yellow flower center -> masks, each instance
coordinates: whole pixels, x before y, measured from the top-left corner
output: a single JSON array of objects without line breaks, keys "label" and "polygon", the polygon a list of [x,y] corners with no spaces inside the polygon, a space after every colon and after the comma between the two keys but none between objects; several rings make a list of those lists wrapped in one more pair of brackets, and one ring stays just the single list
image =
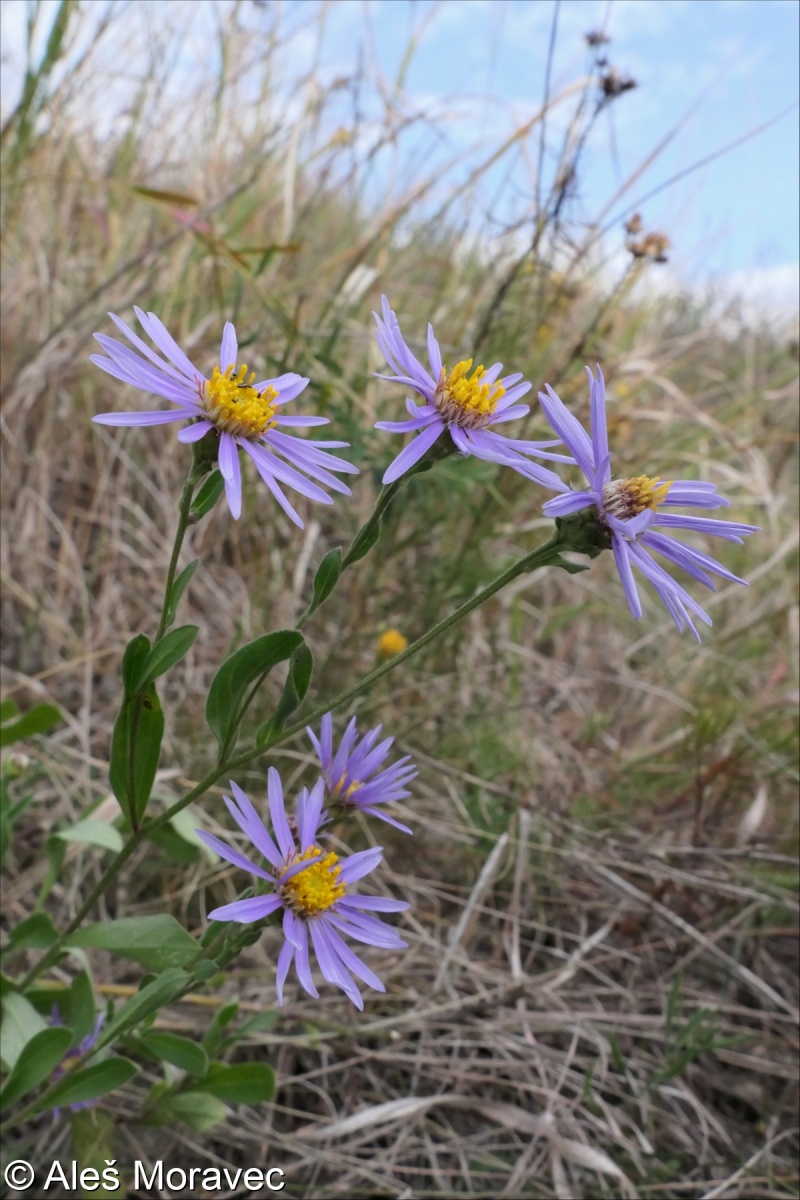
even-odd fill
[{"label": "yellow flower center", "polygon": [[637,516],[646,509],[656,510],[665,501],[672,481],[662,482],[643,475],[607,483],[603,489],[603,500],[604,510],[623,520]]},{"label": "yellow flower center", "polygon": [[259,392],[252,386],[256,374],[252,371],[248,378],[247,367],[243,364],[235,375],[231,364],[223,373],[218,366],[214,368],[211,380],[205,383],[201,399],[208,416],[218,430],[252,439],[260,436],[276,425],[277,410],[274,401],[279,393],[270,386]]},{"label": "yellow flower center", "polygon": [[505,390],[500,383],[484,383],[485,369],[482,365],[477,366],[470,377],[473,362],[471,358],[458,363],[448,375],[443,368],[435,394],[435,402],[442,416],[448,423],[467,428],[475,428],[487,424],[496,411],[497,403],[505,394]]},{"label": "yellow flower center", "polygon": [[[282,898],[299,916],[308,917],[315,916],[330,909],[338,899],[345,895],[346,887],[340,878],[341,874],[338,856],[331,852],[284,882],[280,889]],[[313,845],[303,853],[292,860],[292,864],[313,858],[323,853],[319,847]]]},{"label": "yellow flower center", "polygon": [[344,786],[347,775],[343,773],[337,784],[332,789],[330,795],[331,800],[343,803],[350,799],[361,786],[361,781],[355,780],[344,791]]}]

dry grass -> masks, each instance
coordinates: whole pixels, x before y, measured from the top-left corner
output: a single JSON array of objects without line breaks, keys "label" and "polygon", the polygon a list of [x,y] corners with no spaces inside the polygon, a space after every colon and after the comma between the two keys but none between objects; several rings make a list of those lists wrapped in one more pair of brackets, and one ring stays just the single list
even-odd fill
[{"label": "dry grass", "polygon": [[[121,132],[93,129],[81,85],[99,86],[103,61],[71,69],[24,140],[12,126],[5,145],[3,351],[3,695],[58,702],[65,726],[27,748],[35,765],[19,785],[33,794],[3,879],[7,923],[29,915],[44,884],[47,910],[62,924],[101,874],[103,855],[74,847],[57,881],[47,883],[46,835],[93,808],[113,821],[106,770],[121,651],[134,631],[154,629],[186,454],[171,436],[90,426],[92,412],[137,405],[86,363],[93,331],[137,303],[159,313],[197,363],[211,363],[223,319],[234,319],[257,364],[310,375],[309,409],[325,411],[363,469],[351,503],[302,509],[307,530],[300,536],[251,479],[238,525],[221,508],[191,532],[184,558],[201,557],[184,612],[201,630],[189,657],[162,690],[168,721],[157,796],[177,797],[209,768],[203,689],[230,646],[297,620],[321,554],[347,539],[368,513],[391,448],[369,426],[396,399],[378,382],[368,312],[386,290],[409,332],[431,319],[453,354],[482,338],[481,351],[554,386],[585,416],[584,358],[600,357],[609,383],[618,469],[712,478],[733,501],[732,516],[763,525],[760,536],[721,555],[751,588],[723,587],[708,605],[715,622],[701,649],[679,636],[654,602],[639,626],[626,613],[610,561],[576,577],[552,571],[519,582],[437,644],[413,671],[389,677],[357,704],[364,720],[381,720],[422,768],[408,813],[415,843],[389,833],[382,884],[413,902],[404,925],[410,948],[398,961],[374,954],[388,994],[371,995],[363,1018],[330,994],[314,1004],[297,990],[271,1030],[248,1037],[236,1054],[272,1062],[281,1081],[275,1104],[240,1109],[204,1136],[135,1123],[154,1068],[107,1101],[119,1163],[161,1158],[171,1166],[279,1164],[292,1196],[787,1197],[797,1193],[796,663],[797,659],[796,341],[701,312],[687,299],[631,299],[627,282],[610,294],[563,206],[532,257],[513,239],[489,265],[459,241],[475,196],[412,168],[404,148],[409,121],[396,98],[371,141],[336,133],[342,97],[356,92],[357,75],[326,88],[300,81],[280,121],[270,95],[244,115],[237,90],[269,77],[282,48],[278,25],[239,75],[234,27],[220,78],[199,80],[181,150],[167,152],[170,115],[158,81],[175,30],[163,30],[134,113]],[[378,634],[390,624],[412,637],[542,536],[541,495],[518,478],[477,463],[448,461],[401,492],[378,549],[353,570],[306,631],[315,656],[315,704],[372,666]],[[214,902],[235,896],[239,875],[153,847],[129,863],[98,917],[170,911],[197,933]],[[237,995],[246,1014],[273,1007],[275,946],[269,935],[245,953],[222,986],[161,1014],[162,1028],[196,1035],[222,997]],[[9,1157],[69,1158],[69,1126],[34,1124],[16,1134]],[[383,208],[362,199],[362,180],[388,146],[400,184]],[[114,998],[138,984],[139,972],[98,955],[97,991]],[[293,784],[309,766],[300,741],[270,758]],[[225,826],[217,791],[201,805],[209,828]],[[262,763],[238,781],[256,796],[264,789]],[[186,192],[197,204],[156,197],[145,188]],[[348,838],[354,846],[376,836],[366,825]]]}]

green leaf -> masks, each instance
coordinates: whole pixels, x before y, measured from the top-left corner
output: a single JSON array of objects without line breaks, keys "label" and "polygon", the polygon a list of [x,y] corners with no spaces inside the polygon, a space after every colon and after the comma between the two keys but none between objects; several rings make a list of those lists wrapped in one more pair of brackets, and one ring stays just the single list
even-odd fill
[{"label": "green leaf", "polygon": [[223,1031],[237,1013],[239,1005],[237,1000],[232,1000],[222,1006],[214,1015],[202,1040],[202,1044],[209,1054],[215,1053],[222,1041]]},{"label": "green leaf", "polygon": [[379,541],[382,531],[382,518],[379,518],[369,530],[359,539],[358,534],[353,546],[348,552],[348,565],[351,565],[364,557],[375,545]]},{"label": "green leaf", "polygon": [[224,480],[219,470],[215,470],[205,481],[192,502],[190,511],[195,521],[199,520],[209,512],[214,506],[224,490]]},{"label": "green leaf", "polygon": [[103,1045],[114,1040],[169,1003],[184,991],[190,985],[191,977],[186,971],[171,967],[143,987],[118,1011],[104,1029],[100,1040]]},{"label": "green leaf", "polygon": [[220,972],[220,968],[216,962],[212,959],[202,959],[193,965],[192,972],[194,978],[201,982],[207,982]]},{"label": "green leaf", "polygon": [[144,663],[139,688],[143,687],[168,670],[184,657],[194,642],[199,628],[194,625],[184,625],[168,633],[153,647]]},{"label": "green leaf", "polygon": [[49,1077],[56,1066],[61,1062],[70,1046],[73,1038],[73,1030],[62,1026],[45,1028],[31,1038],[22,1050],[0,1093],[0,1111],[13,1104]]},{"label": "green leaf", "polygon": [[44,913],[39,912],[32,915],[19,923],[10,933],[9,943],[4,952],[21,949],[46,949],[59,936],[50,918]]},{"label": "green leaf", "polygon": [[199,559],[195,558],[181,571],[173,583],[168,606],[166,625],[168,629],[174,621],[179,604],[199,564]]},{"label": "green leaf", "polygon": [[322,605],[336,586],[342,571],[343,555],[341,547],[335,547],[324,556],[317,570],[313,584],[313,597],[309,612],[313,612]]},{"label": "green leaf", "polygon": [[170,1125],[176,1120],[182,1121],[195,1131],[201,1133],[226,1119],[227,1109],[221,1101],[213,1096],[200,1092],[189,1092],[167,1097],[152,1110],[150,1122],[157,1125]]},{"label": "green leaf", "polygon": [[125,698],[114,726],[109,771],[109,782],[131,827],[137,828],[147,807],[158,765],[165,722],[163,713],[154,684],[150,684],[143,692],[130,695]]},{"label": "green leaf", "polygon": [[102,821],[87,819],[78,822],[67,829],[57,831],[53,836],[64,841],[94,845],[118,853],[123,849],[123,839],[120,833],[114,826]]},{"label": "green leaf", "polygon": [[18,715],[19,710],[16,703],[13,699],[9,698],[0,702],[0,723],[6,723]]},{"label": "green leaf", "polygon": [[140,1041],[158,1060],[165,1061],[194,1076],[204,1076],[208,1068],[208,1056],[203,1047],[191,1039],[173,1034],[150,1031],[141,1035]]},{"label": "green leaf", "polygon": [[124,1085],[137,1071],[136,1063],[121,1057],[111,1057],[97,1064],[70,1073],[58,1083],[44,1103],[37,1106],[39,1110],[65,1106],[98,1098],[111,1092]]},{"label": "green leaf", "polygon": [[153,971],[160,972],[183,965],[196,955],[199,948],[198,944],[174,918],[166,913],[150,916],[126,918],[89,925],[72,933],[66,940],[66,945],[107,950],[134,961]]},{"label": "green leaf", "polygon": [[0,725],[0,748],[34,735],[44,733],[63,721],[62,714],[56,706],[48,703],[41,703],[36,705],[21,716],[15,719],[5,720]]},{"label": "green leaf", "polygon": [[590,569],[587,565],[575,563],[559,555],[554,557],[552,565],[562,568],[569,574],[577,574]]},{"label": "green leaf", "polygon": [[2,997],[2,1009],[3,1019],[0,1028],[0,1058],[7,1069],[12,1070],[24,1048],[36,1035],[49,1027],[26,997],[15,991],[6,991]]},{"label": "green leaf", "polygon": [[93,989],[90,977],[86,970],[82,970],[76,977],[70,988],[69,1003],[70,1024],[73,1030],[73,1043],[77,1045],[90,1033],[94,1030],[97,1020],[97,1013]]},{"label": "green leaf", "polygon": [[137,688],[139,679],[141,678],[143,666],[150,652],[150,639],[144,634],[137,634],[127,645],[122,658],[121,671],[126,695],[133,695]]},{"label": "green leaf", "polygon": [[272,1068],[266,1064],[256,1063],[247,1063],[236,1065],[214,1062],[210,1067],[207,1074],[199,1088],[221,1100],[232,1103],[253,1104],[272,1099],[275,1089],[275,1074]]},{"label": "green leaf", "polygon": [[313,655],[304,640],[293,652],[290,661],[289,669],[281,698],[273,716],[257,730],[256,743],[259,747],[265,744],[272,734],[280,732],[285,726],[288,719],[300,705],[306,696],[310,683],[313,670]]},{"label": "green leaf", "polygon": [[295,631],[278,631],[258,638],[237,650],[220,667],[211,684],[206,709],[206,718],[219,743],[221,760],[225,758],[235,744],[239,726],[247,707],[258,688],[274,666],[290,657],[303,640],[301,634]]}]

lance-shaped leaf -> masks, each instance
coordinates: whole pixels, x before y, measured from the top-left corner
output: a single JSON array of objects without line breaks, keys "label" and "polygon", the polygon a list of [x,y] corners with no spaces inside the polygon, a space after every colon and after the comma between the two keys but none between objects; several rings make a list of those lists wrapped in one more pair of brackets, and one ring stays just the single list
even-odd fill
[{"label": "lance-shaped leaf", "polygon": [[4,1109],[13,1104],[50,1076],[55,1067],[61,1062],[72,1041],[73,1034],[71,1029],[64,1027],[53,1027],[43,1029],[32,1038],[22,1050],[0,1093],[0,1109]]},{"label": "lance-shaped leaf", "polygon": [[172,586],[168,606],[166,624],[167,629],[174,621],[178,606],[199,564],[199,559],[195,558],[179,573]]},{"label": "lance-shaped leaf", "polygon": [[151,683],[144,690],[125,697],[113,729],[109,775],[110,785],[131,827],[137,828],[148,804],[159,761],[165,721],[155,685]]},{"label": "lance-shaped leaf", "polygon": [[313,584],[313,596],[308,615],[314,612],[328,597],[336,586],[342,571],[343,563],[343,555],[341,547],[335,547],[324,556],[316,573]]},{"label": "lance-shaped leaf", "polygon": [[224,480],[219,470],[215,470],[202,485],[192,503],[190,511],[192,522],[198,521],[212,509],[224,490]]},{"label": "lance-shaped leaf", "polygon": [[142,667],[142,677],[138,684],[140,688],[151,682],[164,673],[184,657],[194,642],[199,628],[194,625],[186,625],[177,628],[164,636],[150,651]]},{"label": "lance-shaped leaf", "polygon": [[0,727],[0,748],[36,734],[44,733],[64,720],[60,711],[55,705],[47,703],[37,704],[21,716],[17,716],[17,709],[13,701],[5,701],[3,708],[3,718]]},{"label": "lance-shaped leaf", "polygon": [[89,925],[70,934],[66,941],[67,946],[102,949],[113,952],[139,963],[152,971],[163,971],[168,968],[181,967],[197,954],[199,945],[174,918],[166,913],[157,915],[125,918]]},{"label": "lance-shaped leaf", "polygon": [[308,691],[313,670],[313,656],[306,643],[302,641],[292,654],[283,693],[273,716],[258,729],[256,737],[257,745],[262,746],[268,742],[271,735],[279,733],[285,726],[289,718],[302,703]]},{"label": "lance-shaped leaf", "polygon": [[129,1060],[121,1057],[112,1057],[101,1062],[77,1071],[70,1072],[64,1079],[57,1084],[45,1102],[39,1104],[38,1109],[48,1109],[96,1099],[124,1085],[137,1071],[137,1066]]},{"label": "lance-shaped leaf", "polygon": [[206,718],[219,743],[221,762],[225,759],[235,744],[242,719],[256,692],[274,666],[290,657],[304,639],[298,631],[278,631],[258,638],[235,651],[222,665],[212,681],[206,707]]}]

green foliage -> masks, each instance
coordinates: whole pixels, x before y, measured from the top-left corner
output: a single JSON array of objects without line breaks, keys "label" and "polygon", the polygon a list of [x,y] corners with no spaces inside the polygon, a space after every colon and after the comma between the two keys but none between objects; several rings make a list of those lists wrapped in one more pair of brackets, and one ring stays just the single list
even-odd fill
[{"label": "green foliage", "polygon": [[179,604],[199,564],[199,559],[195,558],[177,575],[172,585],[167,611],[165,628],[169,628],[174,621]]},{"label": "green foliage", "polygon": [[219,744],[219,759],[223,762],[234,748],[242,720],[256,693],[274,666],[290,657],[303,641],[301,633],[285,630],[264,635],[237,650],[222,664],[212,681],[206,705],[206,719]]},{"label": "green foliage", "polygon": [[7,1070],[12,1070],[27,1044],[37,1035],[48,1028],[45,1021],[26,997],[17,991],[5,990],[0,1003],[2,1010],[2,1023],[0,1027],[0,1060]]},{"label": "green foliage", "polygon": [[328,552],[323,558],[316,572],[313,583],[313,598],[308,610],[309,616],[324,603],[336,586],[341,575],[343,562],[343,553],[341,547],[337,546]]},{"label": "green foliage", "polygon": [[185,1092],[167,1096],[153,1107],[149,1115],[149,1122],[156,1125],[171,1125],[176,1120],[182,1121],[195,1132],[202,1133],[225,1120],[228,1110],[221,1100],[205,1092]]},{"label": "green foliage", "polygon": [[166,634],[150,651],[142,667],[142,675],[137,685],[137,691],[143,688],[168,670],[183,658],[193,644],[199,628],[193,625],[184,625]]},{"label": "green foliage", "polygon": [[117,1089],[130,1080],[137,1070],[136,1064],[122,1057],[114,1056],[82,1069],[69,1072],[49,1093],[47,1099],[37,1106],[39,1111],[97,1099]]},{"label": "green foliage", "polygon": [[193,1090],[200,1090],[228,1103],[254,1104],[273,1099],[275,1090],[275,1074],[272,1068],[266,1064],[258,1063],[249,1063],[230,1065],[220,1062],[212,1062],[204,1079]]},{"label": "green foliage", "polygon": [[26,1095],[46,1079],[62,1060],[73,1040],[73,1030],[62,1026],[43,1029],[32,1037],[22,1049],[0,1093],[0,1109],[5,1109]]},{"label": "green foliage", "polygon": [[173,1034],[150,1031],[140,1035],[139,1043],[157,1059],[169,1063],[193,1076],[204,1076],[208,1068],[208,1056],[202,1046],[188,1038]]},{"label": "green foliage", "polygon": [[130,1030],[183,993],[190,985],[191,977],[187,972],[176,968],[168,968],[155,978],[144,984],[138,992],[116,1013],[105,1027],[99,1043],[108,1044]]},{"label": "green foliage", "polygon": [[183,966],[197,953],[198,944],[172,916],[164,913],[150,916],[125,918],[85,926],[68,936],[66,945],[110,951],[137,962],[153,971],[164,972],[170,968]]},{"label": "green foliage", "polygon": [[145,678],[151,651],[149,639],[141,633],[133,638],[127,647],[122,660],[122,674],[125,690],[122,705],[113,729],[109,773],[109,781],[130,827],[137,828],[146,810],[158,766],[165,722],[160,702],[154,685],[140,683]]},{"label": "green foliage", "polygon": [[0,749],[35,735],[45,733],[63,721],[62,713],[55,705],[47,703],[37,704],[20,716],[15,701],[9,699],[3,702],[0,712]]},{"label": "green foliage", "polygon": [[268,744],[271,738],[281,732],[291,716],[302,703],[309,689],[313,668],[313,655],[304,640],[294,650],[291,657],[286,681],[281,698],[273,716],[256,731],[256,744],[260,746]]},{"label": "green foliage", "polygon": [[[215,470],[205,481],[194,498],[190,509],[191,517],[194,523],[210,512],[224,491],[224,480],[219,470]],[[188,568],[185,568],[173,587],[173,600],[177,605],[175,598],[178,581]]]}]

